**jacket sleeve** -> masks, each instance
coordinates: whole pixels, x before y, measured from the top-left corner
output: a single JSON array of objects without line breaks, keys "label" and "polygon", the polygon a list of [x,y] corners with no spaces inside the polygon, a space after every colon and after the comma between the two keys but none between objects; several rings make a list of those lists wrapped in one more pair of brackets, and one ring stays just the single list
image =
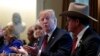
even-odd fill
[{"label": "jacket sleeve", "polygon": [[17,39],[13,42],[13,46],[18,47],[16,48],[21,48],[19,47],[23,45],[23,43],[21,40],[17,40]]}]

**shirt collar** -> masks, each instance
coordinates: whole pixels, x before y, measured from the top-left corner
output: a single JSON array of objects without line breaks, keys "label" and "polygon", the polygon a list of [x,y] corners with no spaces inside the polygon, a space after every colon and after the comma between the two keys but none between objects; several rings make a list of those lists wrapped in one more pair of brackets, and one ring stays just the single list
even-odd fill
[{"label": "shirt collar", "polygon": [[83,28],[81,32],[77,35],[78,39],[75,47],[79,46],[81,44],[79,43],[84,33],[89,27],[89,25],[87,26],[84,28]]},{"label": "shirt collar", "polygon": [[56,28],[56,25],[54,25],[54,27],[52,29],[49,33],[44,33],[48,35],[52,35],[52,34]]},{"label": "shirt collar", "polygon": [[56,28],[57,27],[54,27],[51,32],[48,33],[49,36],[51,36]]},{"label": "shirt collar", "polygon": [[49,41],[51,36],[52,36],[53,33],[56,28],[56,26],[53,27],[55,28],[51,29],[53,30],[48,33],[46,33],[48,36],[48,41]]},{"label": "shirt collar", "polygon": [[84,28],[83,29],[77,36],[79,40],[81,39],[84,33],[89,27],[89,25]]}]

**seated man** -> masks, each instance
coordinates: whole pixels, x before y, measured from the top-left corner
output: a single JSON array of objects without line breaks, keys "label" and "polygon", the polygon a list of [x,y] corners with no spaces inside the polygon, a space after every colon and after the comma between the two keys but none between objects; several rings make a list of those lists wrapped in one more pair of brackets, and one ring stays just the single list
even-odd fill
[{"label": "seated man", "polygon": [[61,14],[62,16],[66,16],[67,21],[67,25],[68,31],[73,33],[73,44],[72,49],[71,56],[96,56],[97,54],[98,48],[99,50],[100,42],[100,38],[99,34],[94,31],[90,25],[91,25],[89,20],[94,20],[92,21],[97,22],[99,21],[89,15],[89,9],[88,11],[89,7],[89,6],[85,4],[80,3],[76,3],[72,2],[73,3],[70,3],[68,11],[66,11]]},{"label": "seated man", "polygon": [[64,30],[58,28],[57,25],[57,19],[55,15],[55,12],[51,9],[47,9],[49,10],[44,10],[40,12],[39,17],[39,21],[42,27],[45,32],[45,36],[40,49],[38,55],[39,56],[70,56],[72,44],[72,39],[69,34],[70,33],[68,33]]}]

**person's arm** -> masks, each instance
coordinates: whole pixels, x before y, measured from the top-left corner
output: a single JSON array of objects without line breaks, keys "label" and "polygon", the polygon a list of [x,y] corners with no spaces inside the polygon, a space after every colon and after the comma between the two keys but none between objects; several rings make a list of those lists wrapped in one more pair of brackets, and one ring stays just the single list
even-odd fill
[{"label": "person's arm", "polygon": [[38,52],[38,50],[37,46],[32,47],[30,46],[23,46],[23,47],[27,52],[33,56],[36,56]]},{"label": "person's arm", "polygon": [[21,48],[19,47],[23,45],[23,44],[21,40],[15,39],[13,42],[12,40],[11,47],[9,47],[11,51],[18,53],[19,51],[17,50]]},{"label": "person's arm", "polygon": [[14,40],[12,44],[14,44],[11,46],[17,47],[19,50],[20,46],[23,46],[23,42],[21,40],[17,39],[15,41]]},{"label": "person's arm", "polygon": [[28,52],[21,46],[20,45],[20,49],[19,49],[15,47],[11,47],[9,48],[17,53],[23,54],[27,56],[28,54]]}]

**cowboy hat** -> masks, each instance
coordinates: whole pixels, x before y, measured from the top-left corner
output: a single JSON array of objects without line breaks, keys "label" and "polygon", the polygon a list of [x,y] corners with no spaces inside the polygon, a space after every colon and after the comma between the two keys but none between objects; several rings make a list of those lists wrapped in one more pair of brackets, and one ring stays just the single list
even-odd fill
[{"label": "cowboy hat", "polygon": [[98,20],[90,16],[89,15],[89,6],[84,4],[71,2],[69,6],[68,11],[66,11],[60,14],[60,16],[75,16],[80,18],[84,18],[83,17],[87,19],[87,18],[91,19],[96,22],[98,22]]}]

